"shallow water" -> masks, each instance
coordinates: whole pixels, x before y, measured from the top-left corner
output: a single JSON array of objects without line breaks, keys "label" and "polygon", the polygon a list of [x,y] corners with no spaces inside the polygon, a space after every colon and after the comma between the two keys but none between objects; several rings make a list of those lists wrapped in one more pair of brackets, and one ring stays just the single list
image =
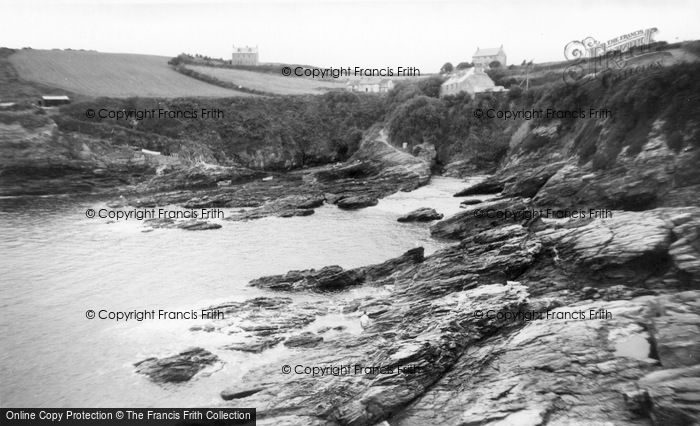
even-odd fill
[{"label": "shallow water", "polygon": [[[84,407],[157,406],[195,406],[221,403],[219,393],[250,369],[284,355],[283,346],[264,352],[263,356],[216,349],[230,342],[232,338],[219,333],[189,332],[189,327],[203,322],[182,320],[116,322],[85,318],[86,309],[128,311],[141,309],[198,310],[214,303],[239,300],[272,293],[246,286],[248,281],[259,276],[283,273],[292,269],[315,268],[335,264],[348,268],[380,262],[422,245],[428,254],[450,243],[429,238],[429,223],[396,223],[396,217],[418,207],[432,207],[447,216],[458,211],[460,199],[451,195],[467,185],[463,180],[435,177],[431,184],[409,193],[398,193],[379,201],[379,205],[357,211],[344,211],[332,206],[322,206],[311,217],[269,218],[245,222],[221,221],[222,229],[194,232],[175,229],[159,229],[144,234],[141,221],[111,222],[106,219],[86,219],[85,209],[105,207],[104,201],[58,197],[0,198],[0,221],[2,228],[0,265],[3,271],[0,281],[0,400],[3,406]],[[151,356],[171,355],[191,346],[201,346],[216,353],[226,362],[222,369],[201,374],[187,384],[158,386],[134,372],[133,363]],[[360,332],[356,317],[337,313],[321,318],[307,328],[313,330],[323,326],[346,325],[351,332]],[[377,289],[350,289],[354,297]],[[320,295],[294,295],[297,300],[312,300]],[[324,297],[349,297],[347,293]]]}]

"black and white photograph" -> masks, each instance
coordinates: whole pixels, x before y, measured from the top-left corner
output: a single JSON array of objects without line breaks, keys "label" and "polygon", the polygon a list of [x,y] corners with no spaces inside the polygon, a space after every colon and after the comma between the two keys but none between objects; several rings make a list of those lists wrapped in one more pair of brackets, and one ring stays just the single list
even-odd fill
[{"label": "black and white photograph", "polygon": [[0,425],[531,426],[700,426],[700,2],[689,0],[547,0],[486,2],[445,0],[0,0]]}]

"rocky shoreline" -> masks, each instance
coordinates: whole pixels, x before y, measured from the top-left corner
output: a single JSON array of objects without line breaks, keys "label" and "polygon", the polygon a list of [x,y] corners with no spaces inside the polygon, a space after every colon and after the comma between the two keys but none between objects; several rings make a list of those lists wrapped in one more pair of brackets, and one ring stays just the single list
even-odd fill
[{"label": "rocky shoreline", "polygon": [[[285,348],[283,358],[254,369],[220,392],[222,405],[256,407],[260,424],[330,424],[371,425],[386,420],[392,425],[459,424],[568,424],[580,422],[640,425],[692,424],[700,415],[697,399],[700,380],[700,209],[697,202],[699,179],[696,150],[669,151],[662,136],[653,134],[637,155],[619,155],[616,166],[600,169],[553,149],[536,155],[514,150],[493,176],[454,195],[483,197],[484,201],[470,198],[461,202],[462,211],[447,218],[429,206],[407,213],[397,221],[431,222],[430,235],[455,244],[428,256],[420,246],[383,263],[350,269],[334,265],[253,279],[249,284],[267,291],[264,297],[208,307],[225,313],[225,318],[194,326],[191,333],[223,333],[231,342],[216,348],[186,348],[168,357],[136,360],[135,371],[160,384],[188,382],[222,366],[220,350],[265,355],[270,349]],[[243,167],[202,165],[164,169],[146,183],[126,179],[123,195],[107,204],[113,208],[167,206],[240,209],[222,222],[157,220],[146,223],[152,228],[216,231],[230,221],[248,221],[273,216],[285,218],[311,215],[324,203],[351,210],[376,205],[381,198],[398,191],[411,191],[430,181],[436,149],[424,145],[417,157],[388,143],[386,133],[378,127],[368,132],[357,151],[346,162],[282,173],[265,173]],[[319,319],[339,314],[363,323],[361,329],[333,323],[321,329],[309,327]],[[298,293],[334,294],[334,301],[299,302]],[[371,288],[369,295],[356,296],[352,289]]]},{"label": "rocky shoreline", "polygon": [[[564,220],[479,218],[474,213],[478,208],[517,211],[532,207],[531,198],[502,198],[466,208],[463,212],[435,223],[430,230],[437,237],[454,239],[456,244],[426,257],[420,247],[381,264],[348,270],[335,266],[255,279],[250,284],[281,295],[210,307],[227,312],[225,318],[194,330],[228,334],[237,342],[220,349],[261,353],[279,344],[290,349],[286,358],[249,372],[220,395],[232,406],[256,406],[260,424],[374,424],[387,419],[391,425],[458,424],[531,424],[587,422],[625,424],[691,424],[700,414],[695,398],[699,390],[700,316],[700,207],[664,207],[639,212],[615,210],[606,218],[569,218]],[[367,313],[371,324],[359,333],[339,328],[310,332],[308,325],[338,309],[328,303],[300,303],[286,296],[301,291],[345,293],[339,310],[349,316]],[[173,358],[148,361],[151,377],[168,377],[169,365],[188,364],[187,371],[198,371],[213,362],[207,355],[203,364],[188,351]],[[347,291],[361,285],[378,289],[374,295],[354,299]],[[304,373],[304,367],[318,367],[337,372],[316,376]],[[285,374],[282,366],[301,366],[301,373]]]}]

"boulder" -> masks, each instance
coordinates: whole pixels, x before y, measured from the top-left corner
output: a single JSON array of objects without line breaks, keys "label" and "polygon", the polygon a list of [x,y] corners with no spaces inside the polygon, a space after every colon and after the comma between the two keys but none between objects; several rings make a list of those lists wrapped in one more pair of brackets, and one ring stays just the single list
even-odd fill
[{"label": "boulder", "polygon": [[157,383],[175,383],[188,381],[203,369],[214,364],[219,360],[217,356],[208,351],[201,348],[193,348],[184,351],[176,355],[164,358],[149,358],[134,364],[137,373],[146,375],[153,381]]},{"label": "boulder", "polygon": [[336,205],[340,208],[349,210],[358,209],[366,207],[373,206],[378,204],[378,199],[370,195],[358,195],[342,198],[337,201]]},{"label": "boulder", "polygon": [[425,222],[442,219],[444,216],[436,211],[435,209],[424,207],[425,208],[420,208],[410,212],[405,215],[398,218],[397,221],[402,222]]}]

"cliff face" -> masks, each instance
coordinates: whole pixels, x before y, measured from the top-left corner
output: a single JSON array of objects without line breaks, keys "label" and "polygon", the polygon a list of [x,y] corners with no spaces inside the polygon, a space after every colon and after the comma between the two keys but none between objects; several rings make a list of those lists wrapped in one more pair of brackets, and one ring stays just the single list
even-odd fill
[{"label": "cliff face", "polygon": [[65,134],[59,131],[54,121],[42,111],[30,109],[18,111],[0,111],[0,195],[11,195],[92,192],[114,187],[137,181],[141,174],[154,173],[159,164],[158,160],[126,146],[113,145],[110,141],[78,134]]},{"label": "cliff face", "polygon": [[[214,162],[223,165],[234,164],[251,168],[280,171],[344,160],[357,150],[363,132],[383,116],[381,98],[377,96],[362,96],[345,92],[338,92],[317,96],[288,96],[257,98],[206,99],[180,99],[170,100],[139,98],[125,100],[103,99],[78,103],[61,108],[60,130],[97,134],[116,130],[129,132],[129,139],[134,134],[148,135],[152,140],[146,148],[169,153],[181,151],[182,146],[201,145],[212,152]],[[139,119],[85,118],[86,109],[98,110],[148,112]]]},{"label": "cliff face", "polygon": [[[382,116],[381,98],[344,93],[330,93],[322,96],[288,97],[258,99],[170,100],[141,98],[135,99],[101,99],[77,102],[48,112],[27,105],[0,111],[0,119],[3,157],[0,172],[3,176],[4,194],[38,194],[93,191],[100,188],[143,182],[165,170],[171,182],[161,179],[151,190],[166,190],[170,187],[208,187],[221,180],[239,181],[266,172],[285,171],[346,160],[357,151],[365,131]],[[88,111],[101,115],[119,112],[149,112],[138,119],[88,117]],[[158,152],[164,155],[142,154],[141,149]]]}]

